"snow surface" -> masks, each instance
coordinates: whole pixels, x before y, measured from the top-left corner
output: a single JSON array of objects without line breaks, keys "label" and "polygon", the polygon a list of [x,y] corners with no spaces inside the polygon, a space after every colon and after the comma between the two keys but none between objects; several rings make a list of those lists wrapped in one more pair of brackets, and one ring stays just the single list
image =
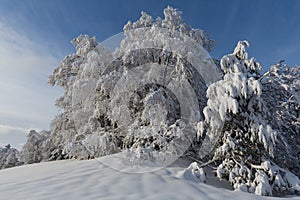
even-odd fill
[{"label": "snow surface", "polygon": [[[274,200],[283,198],[255,196],[257,195],[236,191],[230,191],[223,188],[217,188],[197,181],[193,178],[184,175],[187,169],[188,164],[183,162],[175,164],[163,169],[146,173],[131,173],[115,170],[103,164],[101,159],[86,160],[82,161],[76,160],[68,160],[48,162],[28,165],[6,169],[0,171],[0,199],[97,199],[172,199],[228,199],[235,200],[245,199],[254,200],[267,199]],[[105,161],[116,162],[112,156],[105,156]],[[300,199],[299,197],[294,197],[290,199]]]}]

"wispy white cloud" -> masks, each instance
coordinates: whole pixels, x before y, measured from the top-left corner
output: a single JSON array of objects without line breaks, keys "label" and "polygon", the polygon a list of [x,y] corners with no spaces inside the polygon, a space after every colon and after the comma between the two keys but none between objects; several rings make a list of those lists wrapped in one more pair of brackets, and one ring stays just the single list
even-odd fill
[{"label": "wispy white cloud", "polygon": [[8,135],[13,132],[17,131],[22,132],[26,132],[26,133],[30,130],[32,129],[30,129],[24,128],[11,126],[9,125],[0,124],[0,135]]},{"label": "wispy white cloud", "polygon": [[26,141],[26,136],[31,129],[24,128],[11,126],[2,124],[0,124],[0,147],[3,147],[8,144],[11,144],[11,146],[20,150]]},{"label": "wispy white cloud", "polygon": [[[5,143],[19,144],[25,141],[25,137],[30,127],[36,127],[42,129],[47,129],[50,122],[57,112],[53,102],[61,95],[61,91],[56,88],[52,88],[47,84],[47,80],[54,67],[59,63],[59,58],[55,57],[54,49],[50,50],[42,44],[31,39],[17,30],[0,21],[0,145],[5,145]],[[11,138],[11,142],[6,140]]]}]

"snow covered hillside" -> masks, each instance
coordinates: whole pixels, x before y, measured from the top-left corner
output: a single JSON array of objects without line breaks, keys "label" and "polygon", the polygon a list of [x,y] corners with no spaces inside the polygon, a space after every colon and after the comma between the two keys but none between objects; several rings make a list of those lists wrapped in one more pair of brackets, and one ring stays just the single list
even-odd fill
[{"label": "snow covered hillside", "polygon": [[[83,161],[73,160],[55,161],[29,165],[1,170],[0,173],[0,199],[59,199],[160,199],[230,199],[234,200],[247,199],[271,199],[278,200],[282,198],[276,198],[264,197],[238,191],[230,191],[222,188],[218,188],[202,183],[198,183],[194,180],[186,172],[182,176],[184,162],[181,162],[160,170],[146,173],[129,173],[117,171],[101,163],[101,160],[92,159]],[[114,157],[111,155],[104,158],[106,161],[115,162]],[[298,196],[290,199],[300,199]]]}]

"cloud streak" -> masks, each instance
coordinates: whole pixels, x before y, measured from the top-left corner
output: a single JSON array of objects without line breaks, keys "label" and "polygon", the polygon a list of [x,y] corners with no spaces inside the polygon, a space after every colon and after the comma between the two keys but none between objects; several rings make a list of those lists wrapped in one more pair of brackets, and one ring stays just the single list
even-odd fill
[{"label": "cloud streak", "polygon": [[59,62],[59,58],[55,57],[53,52],[46,48],[41,43],[31,40],[17,30],[0,21],[0,145],[5,145],[5,143],[10,143],[18,146],[25,141],[27,134],[31,127],[36,127],[40,129],[48,129],[51,119],[56,115],[57,111],[54,105],[54,101],[61,95],[61,91],[56,88],[51,88],[47,83],[48,76]]},{"label": "cloud streak", "polygon": [[8,144],[11,144],[11,146],[20,150],[24,144],[26,140],[26,136],[31,129],[24,128],[11,126],[2,124],[0,124],[0,147],[3,147]]}]

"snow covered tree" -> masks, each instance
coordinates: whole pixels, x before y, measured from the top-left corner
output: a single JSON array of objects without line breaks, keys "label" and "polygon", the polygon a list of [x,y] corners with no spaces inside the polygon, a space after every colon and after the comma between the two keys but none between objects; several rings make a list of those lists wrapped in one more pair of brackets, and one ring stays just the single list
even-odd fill
[{"label": "snow covered tree", "polygon": [[25,164],[29,164],[36,163],[49,160],[50,154],[53,147],[53,145],[50,139],[50,132],[46,131],[42,131],[41,133],[36,132],[35,130],[31,130],[27,136],[27,141],[23,147],[20,153],[20,161],[24,163]]},{"label": "snow covered tree", "polygon": [[[167,6],[164,12],[165,18],[152,19],[152,17],[144,12],[139,20],[133,23],[129,21],[124,27],[124,37],[119,48],[112,52],[101,44],[97,43],[95,38],[91,38],[86,35],[81,35],[72,41],[76,48],[76,53],[66,57],[49,78],[49,84],[61,86],[65,91],[64,96],[57,100],[56,105],[64,111],[53,120],[51,128],[51,140],[56,149],[51,153],[52,159],[69,158],[79,158],[86,159],[119,152],[125,149],[141,152],[141,148],[148,152],[157,150],[176,151],[174,147],[166,149],[166,145],[182,138],[182,130],[185,126],[180,112],[185,111],[194,117],[195,121],[199,120],[200,112],[199,107],[203,108],[205,104],[205,95],[206,83],[215,81],[219,72],[214,63],[203,49],[210,51],[214,43],[203,30],[192,28],[183,22],[180,11]],[[193,99],[194,107],[190,106],[180,107],[178,97],[189,96],[186,84],[190,84],[196,95]],[[191,136],[187,136],[190,138],[185,141],[187,146],[190,142]],[[141,66],[147,66],[138,72]],[[183,84],[184,88],[180,88]]]},{"label": "snow covered tree", "polygon": [[283,168],[287,168],[294,173],[300,178],[300,114],[300,66],[289,67],[281,61],[277,64],[270,67],[270,68],[261,78],[263,89],[262,97],[269,112],[269,117],[271,118],[270,123],[275,130],[280,133],[276,145],[275,152],[277,156],[273,160]]},{"label": "snow covered tree", "polygon": [[10,144],[9,144],[4,147],[5,148],[0,148],[0,169],[8,168],[21,165],[23,163],[19,161],[20,156],[18,150],[14,148],[11,147]]},{"label": "snow covered tree", "polygon": [[[212,142],[216,137],[219,141],[213,141],[217,144],[214,150],[212,160],[219,164],[217,168],[217,177],[229,180],[235,189],[239,188],[243,190],[261,195],[271,195],[274,189],[282,191],[289,190],[299,190],[298,185],[288,185],[289,179],[285,176],[287,172],[277,167],[271,160],[274,155],[274,151],[277,134],[272,128],[270,122],[270,118],[266,119],[268,115],[268,111],[265,106],[262,97],[262,85],[260,81],[260,72],[262,68],[258,62],[253,58],[249,59],[246,49],[249,45],[247,41],[240,41],[237,45],[233,53],[223,57],[220,62],[224,75],[223,79],[212,84],[208,87],[207,94],[208,101],[207,105],[204,109],[205,121],[198,124],[199,138],[206,134]],[[282,181],[280,184],[285,187],[278,187],[277,178]]]}]

